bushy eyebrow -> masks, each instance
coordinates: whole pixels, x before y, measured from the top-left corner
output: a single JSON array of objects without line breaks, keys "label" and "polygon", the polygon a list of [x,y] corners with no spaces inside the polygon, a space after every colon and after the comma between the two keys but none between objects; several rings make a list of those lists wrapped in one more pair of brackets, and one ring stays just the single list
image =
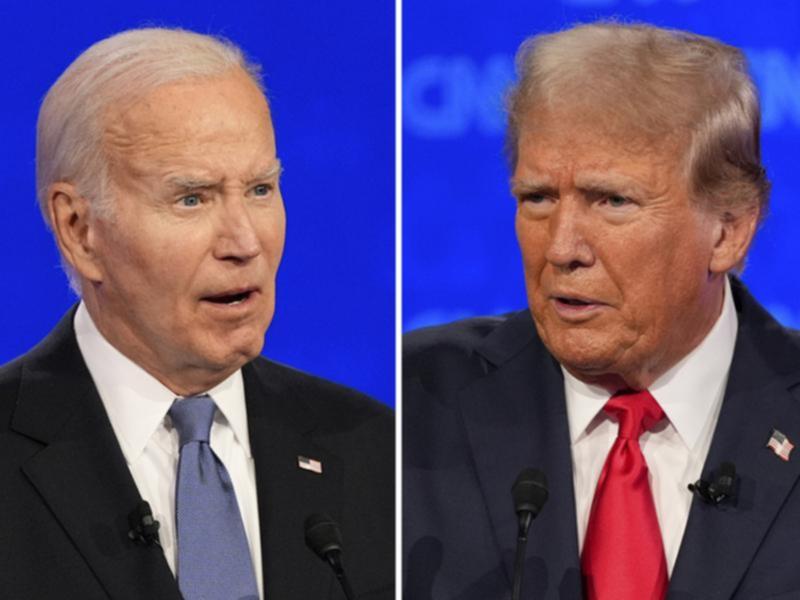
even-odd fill
[{"label": "bushy eyebrow", "polygon": [[[166,183],[170,188],[183,191],[190,191],[212,189],[218,189],[222,187],[224,181],[216,180],[210,180],[188,176],[175,175],[167,178]],[[267,169],[257,173],[248,181],[248,185],[256,181],[263,181],[279,177],[283,170],[280,160],[276,159]]]},{"label": "bushy eyebrow", "polygon": [[527,193],[535,192],[540,193],[553,194],[557,192],[557,189],[550,179],[546,178],[530,177],[512,178],[510,182],[511,191],[512,195],[517,196]]},{"label": "bushy eyebrow", "polygon": [[262,180],[267,180],[279,177],[283,172],[283,168],[280,160],[276,158],[276,161],[269,167],[265,170],[258,173],[250,179],[250,183],[251,182]]},{"label": "bushy eyebrow", "polygon": [[[574,186],[583,193],[602,194],[642,195],[647,187],[634,178],[614,172],[589,172],[575,174]],[[558,188],[549,177],[526,176],[521,178],[512,178],[510,182],[511,186],[511,193],[516,196],[533,192],[554,195],[558,195]]]},{"label": "bushy eyebrow", "polygon": [[194,190],[211,189],[219,186],[220,185],[218,181],[205,180],[188,177],[178,176],[167,178],[167,184],[171,189],[191,191]]},{"label": "bushy eyebrow", "polygon": [[613,193],[637,195],[641,195],[644,190],[643,185],[634,178],[616,173],[610,172],[606,173],[588,173],[575,175],[575,184],[577,188],[585,192],[604,193]]}]

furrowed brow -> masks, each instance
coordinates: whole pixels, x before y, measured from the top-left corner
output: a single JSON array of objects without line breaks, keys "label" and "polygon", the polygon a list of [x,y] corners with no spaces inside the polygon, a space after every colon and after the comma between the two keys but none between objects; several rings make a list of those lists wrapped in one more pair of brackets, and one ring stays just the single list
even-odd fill
[{"label": "furrowed brow", "polygon": [[516,196],[521,194],[533,192],[555,193],[557,191],[555,186],[549,179],[532,177],[527,177],[523,178],[512,178],[510,182],[512,195]]},{"label": "furrowed brow", "polygon": [[167,179],[167,185],[172,189],[184,191],[189,191],[218,188],[221,182],[190,177],[178,176],[174,176]]},{"label": "furrowed brow", "polygon": [[642,193],[643,189],[641,184],[633,178],[626,176],[613,173],[607,173],[605,174],[586,174],[576,176],[575,183],[577,188],[585,192],[598,193],[609,193],[632,194]]},{"label": "furrowed brow", "polygon": [[280,160],[276,159],[276,160],[271,166],[264,170],[256,173],[254,177],[252,177],[251,181],[262,180],[266,180],[273,179],[278,177],[282,174],[283,170]]}]

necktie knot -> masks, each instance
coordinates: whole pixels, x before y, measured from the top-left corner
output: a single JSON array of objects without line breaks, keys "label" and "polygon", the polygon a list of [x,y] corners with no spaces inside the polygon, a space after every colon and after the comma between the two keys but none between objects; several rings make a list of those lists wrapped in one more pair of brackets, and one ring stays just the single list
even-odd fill
[{"label": "necktie knot", "polygon": [[210,431],[216,409],[216,405],[211,397],[206,395],[183,398],[175,401],[169,411],[173,425],[178,432],[181,446],[194,441],[209,443]]},{"label": "necktie knot", "polygon": [[618,437],[637,441],[644,431],[652,429],[665,415],[664,411],[650,393],[646,390],[638,391],[626,390],[613,395],[605,405],[604,409],[607,413],[616,417],[619,421],[619,430]]}]

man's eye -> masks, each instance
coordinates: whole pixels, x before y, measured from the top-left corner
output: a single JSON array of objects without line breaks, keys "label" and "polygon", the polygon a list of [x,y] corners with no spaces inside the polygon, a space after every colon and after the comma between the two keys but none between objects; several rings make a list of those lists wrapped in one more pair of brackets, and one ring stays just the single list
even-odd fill
[{"label": "man's eye", "polygon": [[180,200],[181,205],[188,207],[193,207],[197,206],[201,203],[201,199],[199,195],[195,194],[191,194],[189,195],[183,196]]},{"label": "man's eye", "polygon": [[265,196],[269,194],[273,187],[269,184],[258,184],[253,189],[253,193],[257,196]]},{"label": "man's eye", "polygon": [[519,198],[520,202],[527,202],[535,204],[539,204],[544,202],[547,198],[546,194],[540,193],[524,193]]},{"label": "man's eye", "polygon": [[619,208],[624,206],[630,203],[629,199],[623,196],[619,195],[610,195],[606,197],[606,201],[608,205],[614,208]]}]

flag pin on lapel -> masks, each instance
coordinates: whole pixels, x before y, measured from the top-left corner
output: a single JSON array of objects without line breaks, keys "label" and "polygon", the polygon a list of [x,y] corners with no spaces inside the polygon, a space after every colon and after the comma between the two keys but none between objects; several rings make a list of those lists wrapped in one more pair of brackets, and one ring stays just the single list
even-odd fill
[{"label": "flag pin on lapel", "polygon": [[320,474],[322,473],[322,464],[320,461],[300,455],[298,455],[297,460],[298,468]]},{"label": "flag pin on lapel", "polygon": [[779,457],[785,461],[788,461],[791,453],[795,446],[790,441],[786,435],[776,429],[773,429],[771,436],[766,445],[769,448]]}]

